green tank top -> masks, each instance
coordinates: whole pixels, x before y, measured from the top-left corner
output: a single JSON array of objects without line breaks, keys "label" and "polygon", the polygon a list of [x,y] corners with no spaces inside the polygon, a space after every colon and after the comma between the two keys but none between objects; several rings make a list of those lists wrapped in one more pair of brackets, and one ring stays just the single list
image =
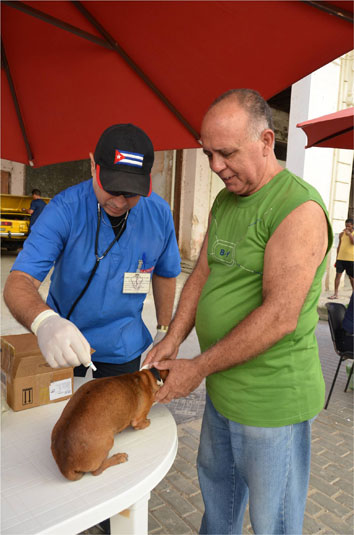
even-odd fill
[{"label": "green tank top", "polygon": [[[324,209],[328,223],[328,251],[332,245],[333,237],[326,208],[320,195],[311,185],[284,169],[260,190],[251,196],[241,197],[229,192],[225,189],[219,193],[213,205],[208,244],[208,261],[210,273],[199,300],[196,317],[196,328],[202,352],[222,338],[249,314],[262,303],[262,279],[264,252],[268,241],[278,226],[287,215],[298,206],[308,201],[315,201]],[[217,411],[229,419],[245,425],[265,427],[275,427],[297,423],[314,417],[323,408],[325,388],[318,352],[315,330],[318,320],[317,305],[321,290],[321,285],[326,263],[325,258],[318,269],[302,309],[295,331],[283,338],[269,349],[252,360],[224,371],[218,372],[207,377],[206,384],[208,393]]]}]

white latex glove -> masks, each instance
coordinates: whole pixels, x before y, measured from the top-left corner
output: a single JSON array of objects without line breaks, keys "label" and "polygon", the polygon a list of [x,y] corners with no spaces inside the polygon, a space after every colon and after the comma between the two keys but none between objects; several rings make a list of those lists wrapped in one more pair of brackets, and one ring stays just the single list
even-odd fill
[{"label": "white latex glove", "polygon": [[42,353],[49,365],[53,368],[84,365],[89,366],[91,361],[90,346],[88,342],[77,327],[71,322],[61,317],[53,311],[48,311],[50,314],[44,315],[43,319],[40,318],[41,314],[36,318],[32,324],[31,329],[37,336],[38,344]]},{"label": "white latex glove", "polygon": [[153,346],[154,346],[160,342],[166,335],[167,333],[166,331],[158,330],[153,341]]}]

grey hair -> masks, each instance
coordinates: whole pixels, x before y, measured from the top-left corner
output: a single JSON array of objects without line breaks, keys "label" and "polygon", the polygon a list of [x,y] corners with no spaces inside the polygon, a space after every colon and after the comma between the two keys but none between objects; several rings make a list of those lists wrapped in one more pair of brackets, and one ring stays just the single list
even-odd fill
[{"label": "grey hair", "polygon": [[243,89],[232,89],[222,94],[214,100],[209,108],[210,109],[219,103],[226,99],[230,99],[237,100],[237,102],[248,114],[250,118],[250,136],[253,138],[258,140],[263,130],[268,129],[274,130],[271,110],[268,104],[256,90],[241,88]]}]

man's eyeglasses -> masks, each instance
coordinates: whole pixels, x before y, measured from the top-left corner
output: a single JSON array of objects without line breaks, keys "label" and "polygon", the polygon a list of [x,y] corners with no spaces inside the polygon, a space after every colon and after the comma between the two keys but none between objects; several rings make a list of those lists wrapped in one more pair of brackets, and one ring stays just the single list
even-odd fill
[{"label": "man's eyeglasses", "polygon": [[113,196],[124,196],[126,198],[132,198],[137,196],[138,194],[133,193],[121,192],[116,192],[108,191],[106,192]]}]

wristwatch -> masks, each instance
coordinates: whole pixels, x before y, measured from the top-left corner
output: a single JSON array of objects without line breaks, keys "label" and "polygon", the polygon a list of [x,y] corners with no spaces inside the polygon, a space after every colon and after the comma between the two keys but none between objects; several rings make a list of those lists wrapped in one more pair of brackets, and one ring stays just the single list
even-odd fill
[{"label": "wristwatch", "polygon": [[168,332],[169,326],[163,325],[158,324],[157,326],[157,330],[160,331],[164,332]]}]

